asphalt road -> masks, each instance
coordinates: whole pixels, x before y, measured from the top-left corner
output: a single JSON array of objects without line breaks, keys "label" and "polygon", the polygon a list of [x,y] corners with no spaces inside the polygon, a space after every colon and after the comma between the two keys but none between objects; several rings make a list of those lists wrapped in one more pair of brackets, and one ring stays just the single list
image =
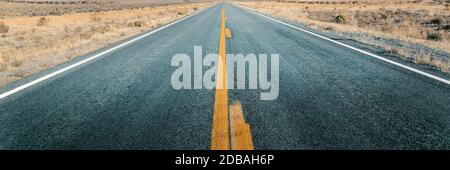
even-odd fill
[{"label": "asphalt road", "polygon": [[194,45],[202,45],[204,54],[219,52],[220,10],[225,8],[226,26],[232,30],[232,38],[227,40],[227,53],[280,54],[280,89],[278,99],[269,101],[259,100],[261,90],[229,90],[229,103],[238,100],[242,103],[245,119],[250,125],[255,149],[450,149],[450,86],[446,84],[395,66],[355,51],[277,23],[230,4],[220,4],[126,46],[0,100],[0,149],[209,149],[214,105],[214,90],[174,90],[170,83],[171,76],[176,68],[170,65],[173,55],[186,52],[192,59]]}]

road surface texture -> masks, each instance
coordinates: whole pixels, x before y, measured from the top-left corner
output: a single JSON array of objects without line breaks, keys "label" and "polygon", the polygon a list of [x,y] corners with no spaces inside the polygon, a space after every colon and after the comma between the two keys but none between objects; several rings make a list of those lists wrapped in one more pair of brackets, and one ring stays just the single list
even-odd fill
[{"label": "road surface texture", "polygon": [[[170,83],[171,76],[176,68],[170,65],[173,56],[178,53],[186,53],[192,58],[195,44],[202,46],[204,54],[219,52],[221,10],[225,9],[226,25],[232,32],[232,37],[226,41],[226,53],[280,54],[280,90],[277,100],[264,101],[260,99],[261,90],[228,90],[229,102],[241,101],[245,119],[251,127],[254,149],[450,149],[450,89],[449,85],[379,60],[361,53],[267,19],[230,3],[222,3],[135,42],[6,97],[0,100],[0,149],[210,149],[215,90],[174,90]],[[21,85],[20,81],[3,89]]]}]

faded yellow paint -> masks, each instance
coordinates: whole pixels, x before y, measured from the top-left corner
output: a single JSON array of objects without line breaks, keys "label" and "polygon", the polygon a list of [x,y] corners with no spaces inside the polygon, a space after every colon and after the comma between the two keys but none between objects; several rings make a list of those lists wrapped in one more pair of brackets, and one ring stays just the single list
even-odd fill
[{"label": "faded yellow paint", "polygon": [[226,38],[231,38],[232,34],[231,36],[231,29],[230,28],[226,28],[226,33],[225,31]]},{"label": "faded yellow paint", "polygon": [[229,28],[225,29],[225,14],[223,9],[221,12],[221,26],[219,48],[219,60],[217,70],[216,91],[215,95],[213,119],[213,124],[211,138],[211,149],[214,150],[253,150],[253,142],[249,124],[245,122],[242,109],[242,105],[238,102],[231,105],[229,111],[228,99],[227,86],[226,55],[226,48],[225,37],[230,38],[231,36],[231,31]]},{"label": "faded yellow paint", "polygon": [[240,102],[236,102],[231,105],[230,106],[229,110],[230,118],[230,131],[231,149],[234,150],[252,150],[254,149],[253,144],[252,137],[250,129],[250,125],[245,121],[243,113],[242,106]]}]

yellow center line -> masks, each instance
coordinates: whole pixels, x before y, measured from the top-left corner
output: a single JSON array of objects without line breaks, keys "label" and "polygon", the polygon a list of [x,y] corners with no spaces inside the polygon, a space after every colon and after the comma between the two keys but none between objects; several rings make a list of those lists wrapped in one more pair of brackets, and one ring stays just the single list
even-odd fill
[{"label": "yellow center line", "polygon": [[231,105],[229,111],[228,100],[227,86],[226,55],[226,50],[225,37],[231,38],[231,31],[229,28],[225,29],[225,16],[223,8],[221,14],[221,25],[219,49],[219,58],[217,70],[216,91],[215,95],[213,119],[213,125],[211,139],[211,150],[227,150],[231,149],[236,150],[253,150],[253,143],[249,124],[245,122],[242,109],[242,105],[238,102]]},{"label": "yellow center line", "polygon": [[252,137],[249,124],[246,122],[244,117],[241,103],[237,101],[231,105],[230,106],[230,129],[231,145],[231,149],[234,150],[253,150],[253,144]]},{"label": "yellow center line", "polygon": [[225,41],[225,18],[224,9],[221,12],[221,27],[220,36],[219,59],[218,68],[217,72],[216,89],[214,106],[213,121],[213,126],[211,140],[211,150],[229,150],[230,148],[229,136],[228,109],[228,98],[226,82],[226,78]]}]

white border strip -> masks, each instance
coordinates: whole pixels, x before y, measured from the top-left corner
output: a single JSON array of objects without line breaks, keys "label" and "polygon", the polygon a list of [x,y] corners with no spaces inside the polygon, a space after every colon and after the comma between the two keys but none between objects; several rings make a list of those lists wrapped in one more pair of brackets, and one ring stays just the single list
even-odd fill
[{"label": "white border strip", "polygon": [[135,38],[118,45],[111,48],[95,55],[78,62],[44,76],[32,81],[20,86],[1,94],[0,95],[0,99],[2,99],[8,96],[18,92],[29,87],[39,83],[57,75],[76,67],[86,63],[90,61],[106,54],[120,48],[137,41],[143,38],[153,34],[157,32],[173,25],[184,20],[201,13],[217,5],[218,4],[216,4],[209,7],[201,10],[195,13],[185,17],[177,20],[164,26],[147,33]]},{"label": "white border strip", "polygon": [[444,83],[448,85],[450,85],[450,80],[445,79],[425,72],[405,65],[399,63],[382,57],[363,50],[356,48],[340,42],[331,39],[320,35],[300,28],[276,19],[269,17],[254,10],[250,8],[241,5],[237,5],[239,6],[246,9],[251,12],[265,18],[284,25],[301,31],[315,36],[334,43],[348,48],[381,60],[388,63],[408,70],[419,74],[436,80]]}]

